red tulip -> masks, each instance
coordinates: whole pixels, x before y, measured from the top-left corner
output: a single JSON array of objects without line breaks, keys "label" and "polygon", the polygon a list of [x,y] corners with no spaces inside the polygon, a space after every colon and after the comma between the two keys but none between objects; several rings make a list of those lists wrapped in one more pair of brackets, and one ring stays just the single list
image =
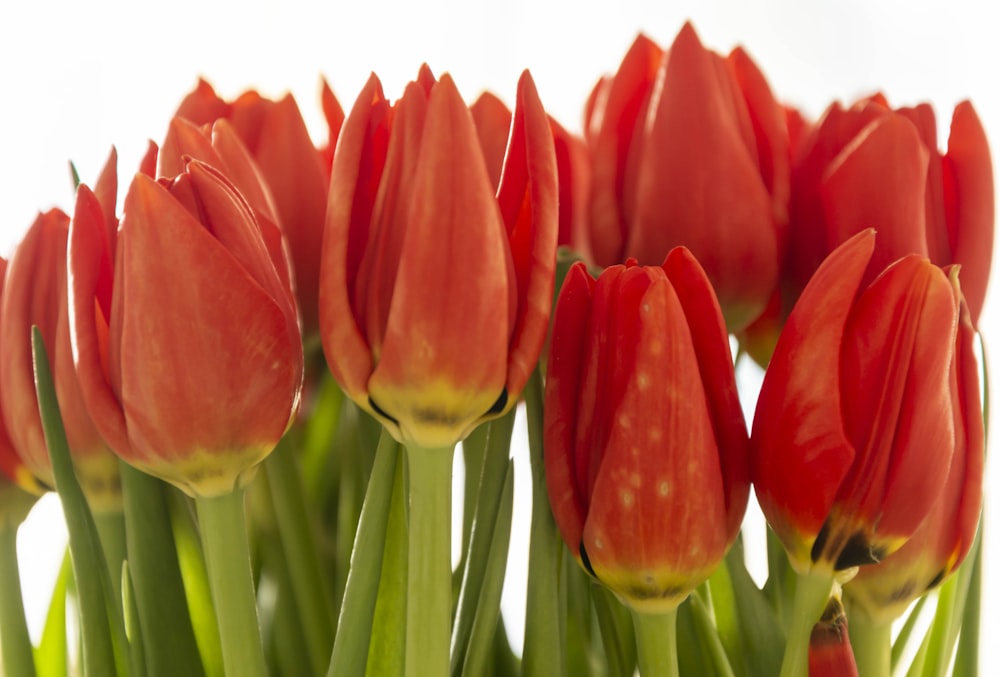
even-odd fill
[{"label": "red tulip", "polygon": [[848,620],[839,597],[831,597],[821,618],[814,627],[811,633],[809,647],[809,677],[858,677],[858,670],[848,632]]},{"label": "red tulip", "polygon": [[974,355],[975,334],[967,306],[963,301],[951,373],[952,410],[954,415],[955,449],[944,490],[919,528],[900,550],[877,564],[862,568],[844,589],[854,605],[876,623],[888,623],[899,617],[914,600],[945,581],[965,559],[974,541],[982,507],[985,448],[983,413],[981,405],[977,362]]},{"label": "red tulip", "polygon": [[[207,82],[200,81],[196,89],[186,97],[176,112],[176,116],[185,118],[198,125],[208,124],[223,117],[230,122],[256,162],[273,198],[278,219],[288,241],[293,262],[296,294],[298,298],[305,332],[310,334],[317,327],[318,313],[317,306],[319,263],[329,175],[322,156],[311,140],[297,104],[290,93],[278,101],[269,100],[252,91],[246,92],[229,104],[218,97]],[[323,97],[323,105],[330,128],[331,139],[336,139],[337,131],[333,127],[337,120],[336,110],[339,106],[326,90]]]},{"label": "red tulip", "polygon": [[784,110],[776,103],[761,73],[741,49],[724,58],[703,48],[690,24],[684,26],[667,52],[640,35],[614,77],[600,81],[588,105],[587,122],[593,167],[593,184],[590,215],[590,248],[597,265],[609,265],[633,257],[646,264],[659,263],[672,246],[687,245],[703,265],[715,288],[730,330],[738,332],[761,313],[776,285],[785,245],[789,189],[788,140]]},{"label": "red tulip", "polygon": [[109,235],[101,231],[103,216],[93,193],[81,186],[71,228],[69,261],[73,301],[72,318],[78,373],[88,408],[105,439],[124,460],[195,495],[208,497],[227,493],[249,481],[256,466],[279,441],[297,407],[302,380],[303,356],[294,303],[277,268],[284,263],[271,257],[249,205],[226,177],[202,161],[191,160],[176,178],[157,181],[141,173],[134,178],[126,197],[120,230]]},{"label": "red tulip", "polygon": [[[3,412],[3,390],[0,388],[0,471],[6,478],[32,493],[41,494],[44,490],[33,473],[28,468],[15,450],[9,435]],[[8,261],[0,256],[0,299],[2,296]],[[0,330],[0,344],[2,344],[2,330]],[[0,324],[3,320],[0,315]],[[0,483],[4,479],[0,477]]]},{"label": "red tulip", "polygon": [[661,267],[639,267],[634,261],[606,269],[595,283],[582,263],[573,265],[564,283],[555,313],[545,395],[545,474],[554,518],[568,547],[587,570],[639,611],[670,611],[712,573],[739,531],[749,491],[746,424],[738,401],[731,354],[721,313],[704,271],[685,248],[674,249]]},{"label": "red tulip", "polygon": [[[9,264],[0,310],[0,390],[7,431],[23,466],[15,471],[15,478],[27,489],[38,489],[39,483],[54,487],[54,479],[36,396],[30,327],[38,325],[50,356],[57,397],[75,470],[92,509],[96,512],[120,511],[121,501],[118,462],[100,436],[86,409],[73,365],[67,311],[66,249],[69,217],[57,208],[39,216],[22,239]],[[28,478],[25,469],[36,479]]]},{"label": "red tulip", "polygon": [[875,228],[879,234],[867,281],[893,261],[907,254],[923,255],[939,266],[962,264],[962,286],[976,325],[981,311],[991,263],[994,214],[993,170],[985,134],[973,108],[967,101],[958,105],[954,112],[948,150],[943,156],[938,150],[934,112],[928,104],[893,111],[883,97],[877,94],[846,109],[835,103],[804,138],[792,171],[790,276],[786,284],[784,305],[786,314],[824,257],[847,238],[866,228]]},{"label": "red tulip", "polygon": [[328,364],[348,396],[384,423],[400,441],[426,447],[448,446],[465,437],[478,422],[511,409],[535,366],[547,331],[553,285],[557,216],[557,178],[548,121],[527,72],[520,81],[501,184],[495,195],[472,118],[449,75],[436,82],[426,67],[393,107],[386,101],[377,78],[372,76],[344,123],[333,167],[320,288],[320,329]]},{"label": "red tulip", "polygon": [[754,489],[766,517],[785,546],[796,571],[839,570],[878,561],[899,548],[913,534],[942,491],[954,447],[949,371],[955,344],[958,284],[926,259],[915,256],[903,257],[864,289],[862,282],[875,248],[875,233],[865,230],[834,251],[814,275],[788,319],[767,370],[757,404],[751,441]]}]

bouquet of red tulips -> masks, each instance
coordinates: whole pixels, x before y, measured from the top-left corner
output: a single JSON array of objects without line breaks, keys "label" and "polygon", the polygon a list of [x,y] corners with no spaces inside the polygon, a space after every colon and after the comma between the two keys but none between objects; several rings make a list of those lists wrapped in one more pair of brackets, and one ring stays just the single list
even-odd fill
[{"label": "bouquet of red tulips", "polygon": [[[584,109],[584,134],[576,137],[549,115],[528,71],[517,82],[513,110],[489,92],[468,105],[452,78],[423,67],[394,102],[373,74],[346,114],[328,86],[321,93],[329,140],[316,145],[292,96],[270,101],[251,91],[226,102],[203,80],[180,104],[164,137],[120,177],[115,150],[97,177],[76,177],[73,209],[42,212],[0,270],[0,655],[9,677],[300,676],[724,676],[972,675],[978,664],[986,381],[978,329],[990,270],[994,222],[994,178],[985,133],[971,103],[957,105],[943,152],[931,107],[895,108],[880,94],[831,107],[815,121],[780,103],[751,57],[740,47],[725,57],[705,48],[689,23],[668,48],[639,35],[614,74],[599,79]],[[57,491],[69,533],[68,557],[57,582],[39,646],[28,637],[19,578],[15,534],[39,495]],[[531,514],[523,636],[513,643],[499,610],[513,527],[514,463],[530,465]],[[761,587],[748,572],[743,527],[752,489],[766,521],[767,578]],[[759,364],[759,396],[737,381],[735,363]],[[518,418],[526,420],[527,450],[512,444]],[[465,478],[453,502],[453,467]]]}]

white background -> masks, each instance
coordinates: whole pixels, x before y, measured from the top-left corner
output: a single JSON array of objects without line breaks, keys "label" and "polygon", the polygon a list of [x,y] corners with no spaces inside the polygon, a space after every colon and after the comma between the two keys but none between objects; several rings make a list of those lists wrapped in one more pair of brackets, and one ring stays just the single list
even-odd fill
[{"label": "white background", "polygon": [[[530,67],[547,110],[571,130],[580,130],[582,104],[598,76],[614,70],[639,30],[667,46],[686,18],[691,18],[705,45],[724,52],[741,43],[764,71],[777,95],[815,118],[834,99],[847,100],[882,89],[895,106],[928,100],[936,106],[943,144],[953,105],[971,97],[993,142],[995,167],[1000,146],[1000,94],[995,73],[1000,64],[998,25],[986,3],[883,2],[845,1],[825,4],[776,0],[761,2],[552,2],[516,0],[486,4],[458,1],[282,3],[261,1],[59,2],[5,2],[0,10],[0,253],[7,256],[38,210],[55,205],[72,210],[72,192],[67,163],[73,159],[85,181],[93,180],[113,143],[119,151],[123,187],[150,138],[161,140],[174,107],[203,74],[228,98],[251,86],[272,97],[292,90],[318,142],[326,139],[318,102],[319,77],[325,75],[346,110],[372,70],[380,75],[388,95],[395,98],[425,60],[437,74],[450,70],[468,101],[489,88],[511,105],[519,71]],[[21,533],[20,548],[33,636],[37,638],[47,591],[61,557],[63,536],[57,504],[48,500]],[[990,573],[1000,541],[995,497],[1000,481],[995,463],[988,464],[984,652],[998,629],[998,585]],[[526,558],[522,539],[512,545],[511,587],[517,588]],[[995,293],[988,300],[983,324],[988,343],[999,334]],[[516,496],[522,520],[528,498],[521,482]],[[504,607],[515,617],[519,594],[509,594]],[[515,454],[523,481],[528,459],[519,450]]]}]

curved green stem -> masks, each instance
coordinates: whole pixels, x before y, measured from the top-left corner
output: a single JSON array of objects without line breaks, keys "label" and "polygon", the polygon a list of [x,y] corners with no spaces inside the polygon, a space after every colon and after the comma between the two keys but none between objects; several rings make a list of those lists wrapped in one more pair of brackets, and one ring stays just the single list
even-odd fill
[{"label": "curved green stem", "polygon": [[797,574],[791,622],[787,630],[785,649],[781,668],[780,677],[806,677],[808,670],[808,657],[809,641],[813,627],[820,618],[831,593],[833,581],[833,574]]},{"label": "curved green stem", "polygon": [[406,630],[405,674],[409,677],[449,674],[450,660],[451,608],[451,550],[450,545],[453,448],[425,449],[407,446],[409,466],[409,537]]},{"label": "curved green stem", "polygon": [[642,677],[679,677],[676,636],[677,608],[662,614],[643,613],[631,610],[635,632],[638,655],[639,672]]},{"label": "curved green stem", "polygon": [[224,665],[226,674],[244,677],[268,677],[262,646],[250,560],[244,509],[244,489],[238,489],[231,493],[211,498],[197,497],[196,502],[212,595],[218,620]]},{"label": "curved green stem", "polygon": [[0,529],[0,645],[2,645],[2,665],[4,674],[32,677],[36,674],[32,646],[28,632],[24,610],[16,548],[17,525],[4,525]]},{"label": "curved green stem", "polygon": [[850,616],[849,623],[851,644],[859,674],[869,677],[889,677],[891,673],[892,622],[879,623],[872,620],[859,611]]}]

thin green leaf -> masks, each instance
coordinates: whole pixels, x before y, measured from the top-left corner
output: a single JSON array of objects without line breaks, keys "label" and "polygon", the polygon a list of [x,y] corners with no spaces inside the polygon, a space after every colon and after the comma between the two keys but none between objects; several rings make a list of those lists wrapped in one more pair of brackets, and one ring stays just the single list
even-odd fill
[{"label": "thin green leaf", "polygon": [[466,661],[465,656],[474,623],[478,617],[484,580],[493,557],[494,533],[507,481],[505,467],[509,469],[509,450],[515,412],[513,408],[506,416],[490,423],[488,427],[486,451],[481,463],[477,490],[473,494],[476,498],[473,524],[467,549],[465,572],[463,577],[453,629],[451,647],[451,674],[455,677],[460,674]]},{"label": "thin green leaf", "polygon": [[[409,536],[407,516],[407,502],[405,465],[399,456],[396,464],[388,520],[385,531],[383,559],[374,616],[370,628],[370,641],[367,646],[367,659],[365,674],[372,677],[402,677],[405,667],[405,653],[408,558],[408,546]],[[342,673],[331,670],[327,677],[354,677],[360,673],[351,671]]]},{"label": "thin green leaf", "polygon": [[66,677],[68,669],[67,613],[66,609],[69,580],[72,576],[72,566],[69,553],[67,549],[54,586],[40,642],[35,655],[38,677]]},{"label": "thin green leaf", "polygon": [[205,674],[189,611],[164,483],[122,462],[120,468],[125,514],[127,548],[129,555],[129,571],[147,662],[147,671],[150,677],[171,677],[177,675],[199,677]]},{"label": "thin green leaf", "polygon": [[327,580],[323,573],[303,490],[303,482],[292,446],[297,432],[294,428],[281,441],[264,463],[280,539],[289,571],[289,593],[301,622],[312,674],[320,674],[329,663],[334,634],[333,601]]},{"label": "thin green leaf", "polygon": [[174,542],[188,609],[201,661],[207,677],[223,677],[224,673],[221,645],[217,620],[209,587],[207,569],[201,544],[187,497],[169,485],[160,485],[167,500]]},{"label": "thin green leaf", "polygon": [[914,632],[920,616],[927,602],[928,596],[924,595],[914,605],[900,629],[893,644],[891,651],[891,668],[894,672],[898,667],[910,643],[914,638]]},{"label": "thin green leaf", "polygon": [[719,677],[714,664],[709,647],[705,641],[694,614],[692,606],[693,594],[678,607],[676,614],[677,618],[676,627],[679,674],[684,675],[698,675],[704,677]]},{"label": "thin green leaf", "polygon": [[635,634],[631,615],[612,593],[595,581],[592,585],[592,601],[600,630],[601,638],[607,660],[608,671],[609,675],[632,675],[636,669],[637,660]]},{"label": "thin green leaf", "polygon": [[32,327],[32,334],[36,387],[40,412],[56,485],[63,507],[69,538],[69,544],[80,603],[84,675],[91,676],[129,675],[127,658],[128,648],[122,615],[113,598],[113,589],[94,520],[74,472],[52,378],[51,368],[41,334],[37,327]]},{"label": "thin green leaf", "polygon": [[[972,570],[956,656],[953,674],[965,677],[977,677],[979,673],[979,648],[981,633],[982,591],[983,551],[980,540],[978,540],[969,558],[963,566],[971,566]],[[982,533],[982,524],[980,524],[980,533]]]},{"label": "thin green leaf", "polygon": [[508,460],[501,491],[500,504],[495,514],[489,556],[477,593],[478,601],[467,647],[461,674],[470,677],[481,675],[486,671],[491,656],[492,644],[500,613],[500,606],[510,541],[513,505],[513,460]]},{"label": "thin green leaf", "polygon": [[[395,486],[400,480],[399,446],[386,431],[380,441],[361,514],[346,584],[340,619],[327,674],[333,677],[342,675],[348,677],[363,675],[369,652],[369,643],[373,630],[380,580],[384,575],[384,557],[390,545],[390,532]],[[405,591],[405,548],[402,559],[404,570],[402,591]],[[389,568],[399,563],[388,560]]]},{"label": "thin green leaf", "polygon": [[[758,589],[746,568],[741,544],[737,542],[731,549],[724,561],[733,590],[746,674],[750,677],[772,677],[780,671],[785,642],[785,633],[765,592]],[[731,663],[735,669],[736,659],[731,655]]]}]

